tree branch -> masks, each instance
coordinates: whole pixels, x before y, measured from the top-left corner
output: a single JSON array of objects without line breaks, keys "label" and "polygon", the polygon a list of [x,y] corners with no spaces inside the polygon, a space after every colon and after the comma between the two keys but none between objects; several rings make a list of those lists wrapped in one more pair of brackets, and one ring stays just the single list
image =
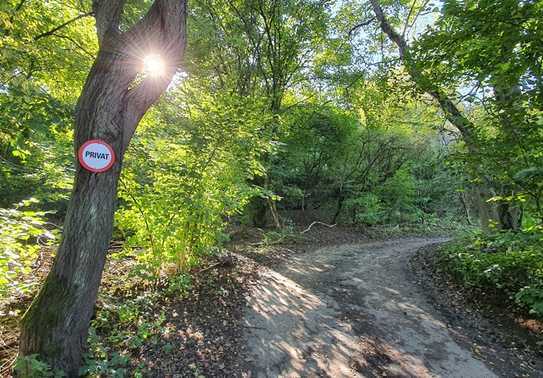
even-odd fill
[{"label": "tree branch", "polygon": [[99,43],[102,45],[106,36],[117,36],[119,33],[119,23],[123,11],[125,0],[93,0],[92,6],[96,22],[96,26]]},{"label": "tree branch", "polygon": [[455,103],[436,85],[429,80],[416,66],[412,59],[408,45],[406,41],[390,24],[386,17],[378,0],[370,0],[374,12],[380,24],[382,30],[398,47],[400,57],[412,79],[420,89],[433,97],[439,104],[447,120],[459,130],[468,148],[472,152],[476,152],[477,148],[475,143],[474,126],[472,122],[460,111]]},{"label": "tree branch", "polygon": [[55,33],[51,35],[58,38],[60,38],[65,39],[71,42],[79,49],[90,58],[93,59],[95,58],[95,54],[91,53],[90,51],[86,49],[79,43],[75,40],[69,36]]},{"label": "tree branch", "polygon": [[332,228],[336,226],[336,224],[332,224],[332,225],[324,223],[319,221],[314,221],[316,222],[312,222],[309,227],[301,232],[301,234],[305,234],[305,233],[309,232],[314,225],[319,224],[323,225],[329,228]]},{"label": "tree branch", "polygon": [[371,17],[371,18],[365,21],[354,26],[349,30],[348,34],[349,38],[351,38],[353,33],[360,28],[370,25],[375,19],[375,17]]},{"label": "tree branch", "polygon": [[[133,128],[124,131],[124,144],[127,146],[139,121],[152,104],[157,101],[161,94],[165,91],[172,79],[182,59],[186,42],[186,18],[187,14],[186,0],[155,0],[148,12],[138,23],[122,35],[123,40],[132,46],[136,45],[140,51],[159,54],[165,63],[165,73],[160,77],[147,77],[136,87],[128,91],[126,99],[127,103],[127,116],[133,117],[128,123]],[[133,56],[134,60],[141,59],[141,56]]]},{"label": "tree branch", "polygon": [[406,34],[406,33],[409,23],[409,21],[412,15],[416,4],[416,0],[413,0],[413,2],[410,8],[409,13],[406,19],[403,29],[402,34],[401,34],[404,39]]},{"label": "tree branch", "polygon": [[34,41],[36,41],[42,38],[53,35],[58,31],[63,28],[82,18],[87,17],[93,15],[93,12],[86,12],[88,13],[81,14],[67,21],[48,31],[40,34],[34,37]]}]

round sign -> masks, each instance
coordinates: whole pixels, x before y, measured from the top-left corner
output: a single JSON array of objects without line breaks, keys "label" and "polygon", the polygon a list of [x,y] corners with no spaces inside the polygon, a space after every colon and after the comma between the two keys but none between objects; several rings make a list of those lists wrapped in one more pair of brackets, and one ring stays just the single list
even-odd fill
[{"label": "round sign", "polygon": [[94,139],[96,140],[90,140],[86,142],[79,148],[78,155],[79,161],[82,166],[89,171],[96,173],[105,172],[111,168],[115,161],[115,154],[111,146],[102,140]]}]

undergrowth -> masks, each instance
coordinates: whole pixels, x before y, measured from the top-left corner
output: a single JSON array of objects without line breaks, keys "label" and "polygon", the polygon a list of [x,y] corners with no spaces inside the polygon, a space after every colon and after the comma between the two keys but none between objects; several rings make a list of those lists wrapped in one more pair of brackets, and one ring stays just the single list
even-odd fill
[{"label": "undergrowth", "polygon": [[468,288],[485,290],[507,298],[516,305],[519,310],[524,311],[538,318],[543,320],[543,227],[535,227],[519,232],[496,232],[488,234],[477,233],[461,238],[441,249],[439,264],[461,284]]}]

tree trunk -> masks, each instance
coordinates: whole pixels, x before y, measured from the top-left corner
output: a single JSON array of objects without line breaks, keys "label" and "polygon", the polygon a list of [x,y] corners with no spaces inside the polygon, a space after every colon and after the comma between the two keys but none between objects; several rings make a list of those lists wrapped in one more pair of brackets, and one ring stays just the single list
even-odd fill
[{"label": "tree trunk", "polygon": [[499,218],[497,213],[496,206],[492,203],[488,202],[489,199],[495,196],[494,193],[484,186],[480,185],[474,188],[474,192],[476,200],[481,228],[485,231],[489,231],[491,229],[491,225],[497,223]]},{"label": "tree trunk", "polygon": [[337,201],[336,210],[333,217],[331,222],[332,224],[336,224],[337,220],[339,217],[341,213],[343,206],[345,198],[342,192],[340,191],[338,194]]},{"label": "tree trunk", "polygon": [[81,358],[81,354],[86,342],[89,323],[92,316],[112,229],[117,186],[121,165],[119,161],[114,168],[105,174],[95,174],[79,169],[67,216],[64,225],[64,236],[52,269],[47,278],[44,285],[23,318],[21,330],[20,349],[21,355],[39,354],[40,358],[71,376],[77,376]]},{"label": "tree trunk", "polygon": [[464,213],[467,221],[469,225],[473,225],[472,221],[471,220],[470,210],[468,202],[467,203],[465,192],[461,192],[460,194],[459,192],[459,198],[461,203],[463,207]]},{"label": "tree trunk", "polygon": [[522,225],[522,221],[523,215],[522,209],[509,202],[500,202],[497,206],[497,210],[500,228],[501,230],[508,231],[519,231]]},{"label": "tree trunk", "polygon": [[[427,78],[414,62],[409,47],[405,38],[394,29],[387,19],[378,0],[370,0],[373,10],[382,30],[398,47],[400,58],[411,78],[417,86],[419,90],[423,91],[432,96],[439,105],[447,120],[458,129],[467,148],[468,152],[472,155],[476,155],[480,153],[475,131],[475,126],[460,110],[449,96],[437,85]],[[487,229],[491,220],[501,222],[500,217],[494,215],[496,212],[495,206],[487,203],[484,199],[480,198],[479,207],[479,211],[481,223],[484,229]],[[494,183],[485,175],[485,168],[477,164],[474,167],[477,175],[488,190],[493,191]]]},{"label": "tree trunk", "polygon": [[[87,79],[77,106],[76,116],[75,151],[87,140],[100,138],[111,145],[117,158],[112,168],[104,173],[91,173],[78,164],[74,187],[64,225],[63,237],[51,270],[43,286],[22,319],[19,355],[24,356],[34,354],[54,368],[61,370],[70,377],[77,376],[97,295],[112,232],[118,182],[124,154],[138,123],[148,109],[167,87],[182,56],[185,40],[185,0],[156,0],[143,18],[127,32],[120,33],[118,25],[124,2],[120,0],[94,0],[93,4],[100,47],[98,55]],[[163,78],[147,77],[138,84],[133,83],[140,70],[142,56],[136,56],[130,49],[137,45],[145,49],[149,43],[170,63]]]},{"label": "tree trunk", "polygon": [[39,353],[41,358],[70,375],[76,375],[90,322],[105,261],[105,257],[112,232],[118,179],[120,175],[124,151],[123,142],[123,128],[111,127],[124,119],[121,78],[113,67],[118,66],[116,59],[107,53],[100,53],[91,71],[79,100],[76,118],[76,137],[74,141],[75,151],[88,139],[102,139],[113,147],[117,159],[112,169],[104,173],[92,173],[77,165],[77,172],[73,191],[64,225],[63,238],[52,268],[42,288],[23,318],[20,345],[21,355]]}]

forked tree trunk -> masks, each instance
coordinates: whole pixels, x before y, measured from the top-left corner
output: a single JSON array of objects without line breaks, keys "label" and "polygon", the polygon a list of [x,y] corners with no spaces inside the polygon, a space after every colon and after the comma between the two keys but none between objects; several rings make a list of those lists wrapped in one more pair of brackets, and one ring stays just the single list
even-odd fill
[{"label": "forked tree trunk", "polygon": [[[120,33],[118,25],[124,2],[120,0],[95,0],[93,4],[100,45],[100,50],[88,77],[78,102],[76,117],[75,152],[86,140],[100,139],[112,145],[117,158],[112,168],[104,173],[90,173],[78,164],[74,187],[64,226],[63,238],[52,268],[42,288],[23,317],[21,327],[20,356],[35,354],[54,368],[63,370],[68,376],[77,376],[95,303],[113,227],[113,220],[117,195],[117,186],[124,154],[137,125],[144,114],[166,88],[171,79],[182,56],[185,40],[186,0],[156,0],[144,18],[126,32]],[[167,71],[162,77],[144,78],[136,84],[135,80],[141,68],[142,52],[152,48],[153,53],[159,53],[168,64]]]}]

